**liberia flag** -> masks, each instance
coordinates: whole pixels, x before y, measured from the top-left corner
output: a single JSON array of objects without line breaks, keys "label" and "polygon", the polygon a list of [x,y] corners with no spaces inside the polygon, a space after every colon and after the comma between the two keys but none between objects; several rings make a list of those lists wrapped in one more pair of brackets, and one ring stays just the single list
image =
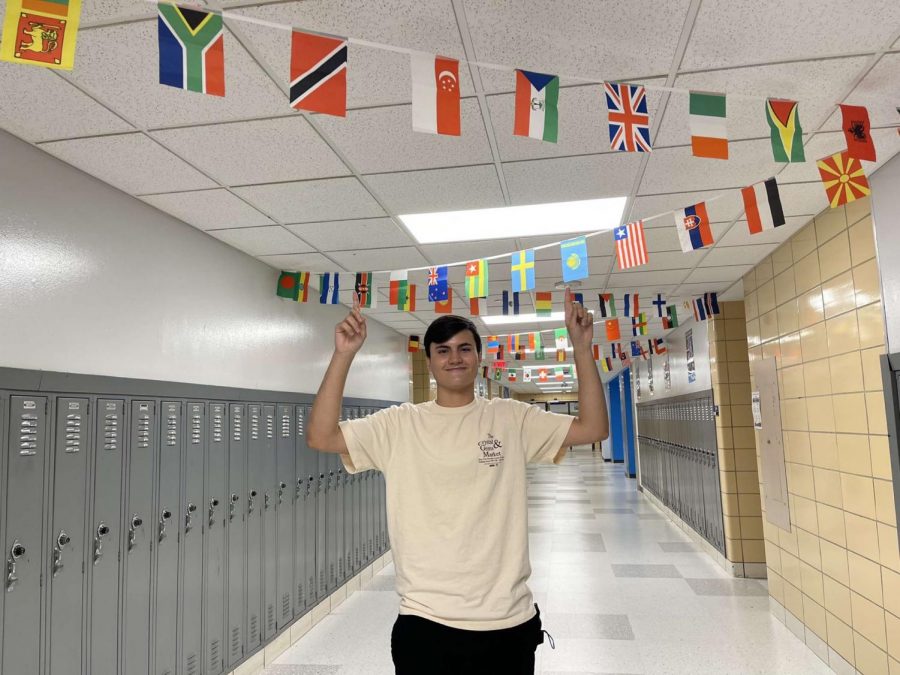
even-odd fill
[{"label": "liberia flag", "polygon": [[614,237],[617,259],[620,270],[648,263],[648,253],[643,228],[643,221],[636,221],[617,228],[614,232]]},{"label": "liberia flag", "polygon": [[776,180],[774,177],[760,183],[743,188],[741,191],[750,234],[755,234],[786,224]]},{"label": "liberia flag", "polygon": [[412,113],[413,127],[414,131],[436,134],[460,136],[460,116],[459,64],[457,60],[420,52],[411,52],[412,87]]},{"label": "liberia flag", "polygon": [[557,139],[558,125],[558,107],[559,77],[555,76],[521,70],[516,70],[516,88],[514,134],[555,143]]},{"label": "liberia flag", "polygon": [[290,64],[290,104],[291,108],[345,117],[347,92],[347,57],[348,53],[347,40],[302,32],[295,30],[292,34],[292,40]]},{"label": "liberia flag", "polygon": [[713,236],[710,227],[710,223],[704,201],[673,213],[676,227],[683,252],[688,252],[714,244]]}]

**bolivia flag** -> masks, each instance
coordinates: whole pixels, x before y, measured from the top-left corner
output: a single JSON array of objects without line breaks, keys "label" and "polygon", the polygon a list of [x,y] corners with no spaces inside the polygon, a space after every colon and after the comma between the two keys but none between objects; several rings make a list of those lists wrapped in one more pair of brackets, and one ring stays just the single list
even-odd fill
[{"label": "bolivia flag", "polygon": [[688,252],[714,244],[708,215],[705,206],[705,202],[701,202],[673,213],[680,242],[683,252]]},{"label": "bolivia flag", "polygon": [[550,316],[552,312],[552,292],[535,292],[535,307],[537,316]]},{"label": "bolivia flag", "polygon": [[726,97],[722,94],[701,93],[690,91],[689,114],[693,156],[722,159],[728,159],[728,148],[726,124]]},{"label": "bolivia flag", "polygon": [[414,130],[427,133],[460,136],[460,119],[459,63],[457,60],[414,51],[411,55],[412,87],[412,118]]},{"label": "bolivia flag", "polygon": [[557,143],[559,78],[555,76],[521,70],[516,70],[516,89],[514,135],[527,137]]}]

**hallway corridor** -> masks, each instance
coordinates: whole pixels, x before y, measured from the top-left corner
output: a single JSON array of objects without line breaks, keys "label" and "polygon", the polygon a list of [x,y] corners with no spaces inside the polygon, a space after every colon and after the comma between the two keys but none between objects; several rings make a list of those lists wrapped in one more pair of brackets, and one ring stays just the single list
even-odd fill
[{"label": "hallway corridor", "polygon": [[[770,613],[765,581],[732,579],[636,490],[635,481],[624,477],[622,465],[605,463],[598,454],[582,448],[569,454],[561,466],[529,467],[529,528],[533,575],[529,584],[541,609],[544,628],[555,638],[555,651],[547,641],[537,649],[536,673],[550,674],[641,673],[788,673],[792,675],[833,672]],[[393,565],[389,564],[336,607],[264,672],[268,675],[389,675],[393,672],[389,644],[399,600],[394,591]]]}]

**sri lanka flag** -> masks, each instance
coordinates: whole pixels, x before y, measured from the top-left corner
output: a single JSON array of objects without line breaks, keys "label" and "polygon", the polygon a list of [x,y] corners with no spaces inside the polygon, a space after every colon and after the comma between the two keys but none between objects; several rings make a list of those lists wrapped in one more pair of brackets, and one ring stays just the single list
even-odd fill
[{"label": "sri lanka flag", "polygon": [[3,40],[0,44],[0,60],[66,70],[73,69],[77,34],[80,18],[81,0],[8,0],[3,27]]},{"label": "sri lanka flag", "polygon": [[514,135],[528,137],[540,140],[556,143],[558,130],[558,108],[559,78],[556,76],[520,70],[516,70],[516,87]]},{"label": "sri lanka flag", "polygon": [[220,14],[159,3],[158,8],[158,29],[160,84],[216,96],[225,96],[224,71],[223,23]]},{"label": "sri lanka flag", "polygon": [[677,211],[673,213],[676,227],[683,252],[688,252],[714,244],[709,220],[704,201]]}]

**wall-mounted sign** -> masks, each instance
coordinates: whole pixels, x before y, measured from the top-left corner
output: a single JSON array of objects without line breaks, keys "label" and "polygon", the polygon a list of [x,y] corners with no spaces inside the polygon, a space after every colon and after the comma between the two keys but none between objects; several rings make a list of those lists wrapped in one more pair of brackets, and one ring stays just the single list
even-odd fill
[{"label": "wall-mounted sign", "polygon": [[694,351],[692,335],[692,329],[686,331],[685,335],[686,345],[686,358],[688,374],[688,383],[691,384],[696,381],[696,375],[694,357]]},{"label": "wall-mounted sign", "polygon": [[760,391],[753,391],[751,395],[752,411],[753,420],[755,429],[762,429],[761,409],[760,400]]}]

